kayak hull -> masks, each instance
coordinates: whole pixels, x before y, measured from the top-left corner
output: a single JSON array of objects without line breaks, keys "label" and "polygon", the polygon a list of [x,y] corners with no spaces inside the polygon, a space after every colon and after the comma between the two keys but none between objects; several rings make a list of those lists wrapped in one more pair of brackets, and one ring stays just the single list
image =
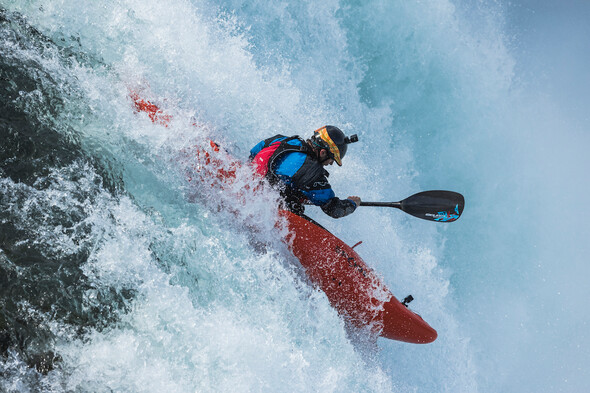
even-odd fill
[{"label": "kayak hull", "polygon": [[412,343],[431,343],[437,338],[437,332],[417,314],[412,311],[396,299],[378,277],[352,248],[323,228],[299,216],[287,211],[280,211],[281,216],[286,219],[289,231],[286,241],[294,255],[298,258],[311,281],[325,292],[333,307],[356,327],[368,326],[374,332],[385,338]]}]

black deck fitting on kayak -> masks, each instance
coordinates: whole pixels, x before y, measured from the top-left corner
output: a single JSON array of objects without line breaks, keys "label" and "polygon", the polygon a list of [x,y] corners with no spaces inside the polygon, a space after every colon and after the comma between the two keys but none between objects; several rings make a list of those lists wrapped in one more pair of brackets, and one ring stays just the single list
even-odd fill
[{"label": "black deck fitting on kayak", "polygon": [[402,304],[406,307],[408,307],[408,304],[414,300],[413,296],[412,295],[408,295],[407,297],[403,299]]}]

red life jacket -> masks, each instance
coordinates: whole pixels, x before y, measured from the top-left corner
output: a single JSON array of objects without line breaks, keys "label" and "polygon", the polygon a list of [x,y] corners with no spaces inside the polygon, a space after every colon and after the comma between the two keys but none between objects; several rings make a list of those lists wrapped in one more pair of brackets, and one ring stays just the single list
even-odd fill
[{"label": "red life jacket", "polygon": [[[253,160],[255,171],[262,176],[266,176],[269,180],[273,180],[274,174],[271,169],[278,156],[288,152],[301,152],[312,155],[314,151],[309,147],[305,141],[297,136],[290,137],[280,140],[275,140],[282,136],[276,136],[265,140],[264,146],[256,155]],[[295,146],[287,142],[298,139],[302,142],[302,146]]]}]

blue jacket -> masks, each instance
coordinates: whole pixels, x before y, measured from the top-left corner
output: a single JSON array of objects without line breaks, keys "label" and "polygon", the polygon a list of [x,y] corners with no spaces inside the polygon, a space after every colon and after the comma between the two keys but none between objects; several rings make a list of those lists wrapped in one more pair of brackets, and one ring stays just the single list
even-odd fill
[{"label": "blue jacket", "polygon": [[[282,194],[290,208],[297,213],[303,213],[303,204],[307,202],[321,207],[324,212],[332,217],[337,218],[345,216],[353,212],[357,207],[355,203],[348,199],[342,200],[336,197],[327,179],[329,174],[318,160],[315,154],[311,154],[306,142],[297,137],[286,137],[282,135],[278,135],[259,142],[250,152],[250,159],[254,160],[258,154],[265,149],[276,149],[266,164],[269,165],[267,176],[272,183],[281,183]],[[280,142],[280,146],[277,150],[277,144],[270,146],[276,142]]]}]

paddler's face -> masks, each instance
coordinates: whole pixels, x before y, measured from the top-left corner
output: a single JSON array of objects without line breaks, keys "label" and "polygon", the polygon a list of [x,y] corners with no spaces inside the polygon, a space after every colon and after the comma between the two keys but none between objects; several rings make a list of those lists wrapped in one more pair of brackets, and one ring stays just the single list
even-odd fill
[{"label": "paddler's face", "polygon": [[334,159],[331,158],[327,159],[328,158],[328,154],[326,150],[325,149],[321,149],[319,157],[320,157],[320,161],[324,167],[325,166],[331,165],[334,163]]}]

